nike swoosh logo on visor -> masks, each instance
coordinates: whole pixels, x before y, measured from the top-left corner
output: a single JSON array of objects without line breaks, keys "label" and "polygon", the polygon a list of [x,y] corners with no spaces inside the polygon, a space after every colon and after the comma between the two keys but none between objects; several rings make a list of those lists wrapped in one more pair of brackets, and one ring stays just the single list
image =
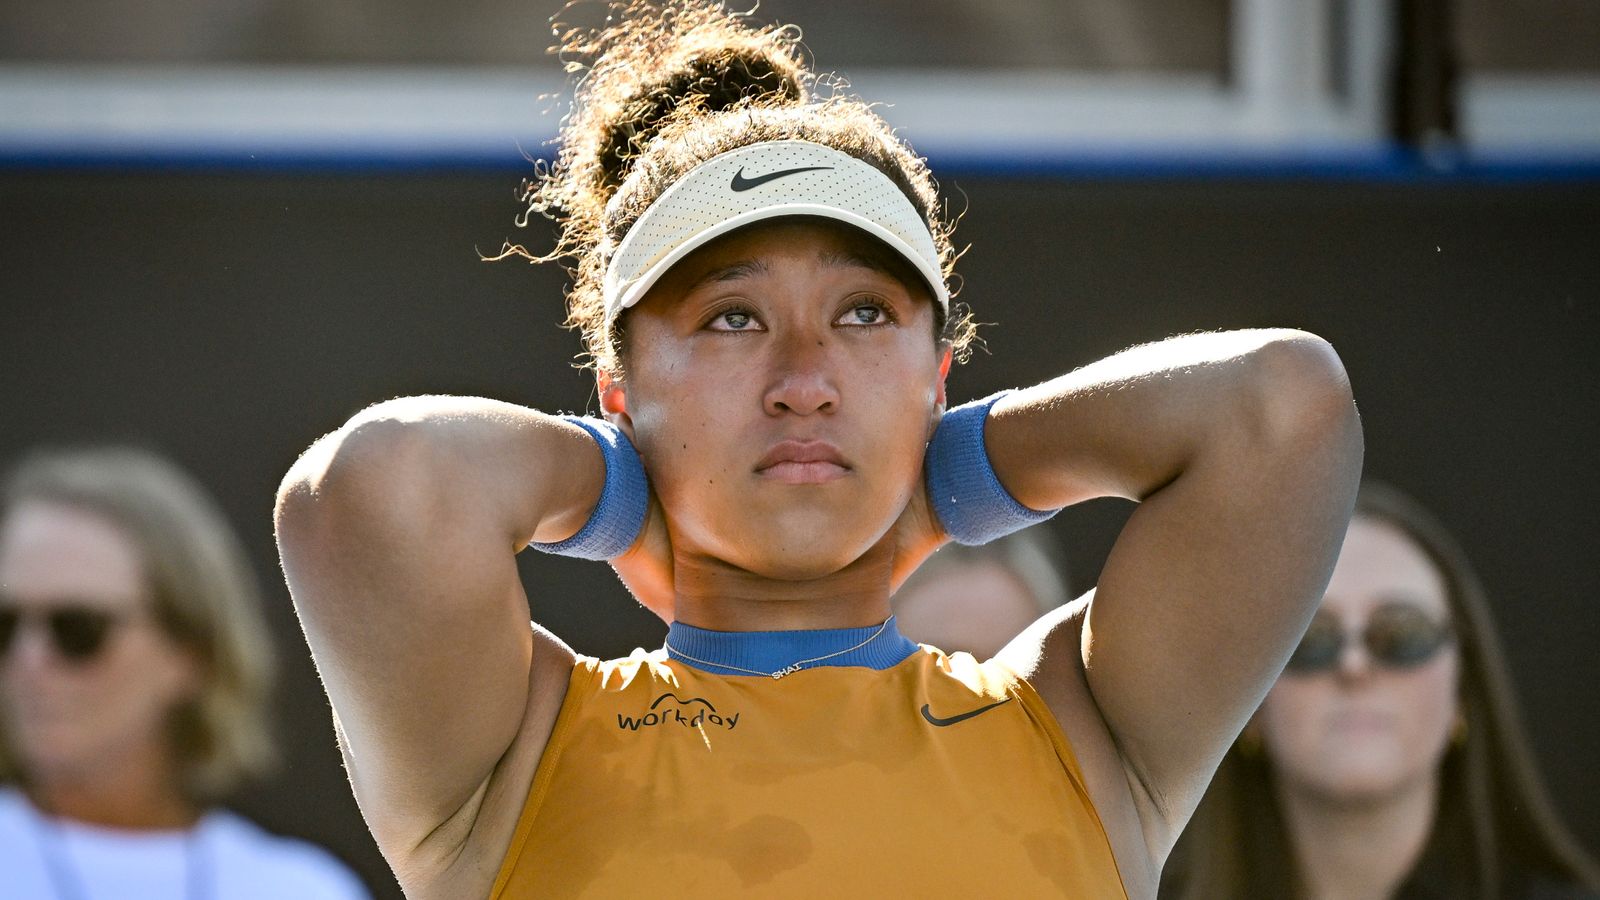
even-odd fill
[{"label": "nike swoosh logo on visor", "polygon": [[835,168],[830,166],[816,166],[814,167],[805,167],[782,170],[751,178],[745,178],[742,167],[734,176],[730,184],[732,191],[741,192],[750,190],[768,182],[794,174],[810,171],[829,170]]},{"label": "nike swoosh logo on visor", "polygon": [[929,704],[924,704],[921,710],[922,715],[928,722],[936,726],[945,727],[967,720],[1009,702],[1012,698],[1008,697],[1004,700],[981,707],[977,709],[948,718],[938,718],[931,713]]}]

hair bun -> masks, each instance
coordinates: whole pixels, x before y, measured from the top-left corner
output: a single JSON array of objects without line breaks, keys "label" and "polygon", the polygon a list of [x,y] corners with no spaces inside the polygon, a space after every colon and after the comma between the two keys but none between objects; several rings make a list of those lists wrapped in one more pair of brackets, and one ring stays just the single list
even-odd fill
[{"label": "hair bun", "polygon": [[[604,284],[611,254],[640,214],[695,167],[720,154],[763,141],[799,140],[822,144],[849,155],[884,173],[905,195],[929,229],[947,283],[956,254],[936,186],[926,164],[866,102],[842,92],[838,79],[813,75],[803,58],[796,27],[755,24],[750,13],[730,12],[717,0],[585,0],[567,10],[604,14],[604,23],[591,27],[556,26],[558,52],[568,72],[577,76],[573,108],[561,125],[555,162],[535,161],[535,175],[523,182],[521,227],[538,214],[556,221],[556,246],[540,255],[508,240],[493,260],[517,256],[536,262],[570,261],[567,325],[582,331],[586,355],[600,368],[617,376],[621,371],[620,319],[606,315]],[[975,335],[972,319],[961,305],[936,312],[936,335],[962,360]]]},{"label": "hair bun", "polygon": [[675,115],[706,115],[746,104],[774,105],[806,102],[810,77],[798,54],[798,31],[780,26],[754,27],[747,14],[729,13],[722,4],[695,0],[665,6],[645,0],[609,3],[608,25],[596,30],[567,30],[556,49],[572,72],[588,69],[577,88],[572,118],[564,132],[564,164],[575,179],[573,187],[603,201],[625,180],[634,159]]},{"label": "hair bun", "polygon": [[735,48],[713,54],[696,55],[677,61],[675,66],[663,66],[659,81],[640,84],[638,92],[625,103],[625,114],[615,120],[600,150],[602,167],[606,170],[608,186],[619,184],[625,177],[630,162],[660,130],[661,125],[680,109],[691,108],[697,113],[713,113],[751,102],[803,102],[806,92],[797,78],[769,55],[744,48]]}]

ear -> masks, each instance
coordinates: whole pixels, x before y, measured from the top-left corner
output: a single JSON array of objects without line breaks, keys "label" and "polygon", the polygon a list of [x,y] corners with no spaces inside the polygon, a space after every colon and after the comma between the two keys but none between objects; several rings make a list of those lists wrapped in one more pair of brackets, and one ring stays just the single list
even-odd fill
[{"label": "ear", "polygon": [[952,363],[953,353],[951,347],[945,346],[941,352],[936,389],[936,401],[926,432],[926,441],[931,439],[948,406],[948,401],[946,388],[948,373]]},{"label": "ear", "polygon": [[622,381],[614,377],[610,371],[600,368],[596,374],[601,410],[607,420],[621,427],[625,424],[631,428],[631,422],[628,413],[626,389]]},{"label": "ear", "polygon": [[939,368],[939,378],[937,386],[937,403],[941,410],[947,408],[948,404],[946,392],[946,385],[948,374],[952,364],[953,356],[953,349],[947,345],[943,348]]}]

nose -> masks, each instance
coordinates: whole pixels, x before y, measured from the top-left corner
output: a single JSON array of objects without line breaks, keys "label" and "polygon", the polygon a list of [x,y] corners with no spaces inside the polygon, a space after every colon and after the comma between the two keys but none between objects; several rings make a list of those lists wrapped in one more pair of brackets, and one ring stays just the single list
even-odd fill
[{"label": "nose", "polygon": [[48,663],[53,655],[49,636],[43,626],[24,617],[16,626],[7,644],[0,648],[0,671],[7,670],[14,672],[40,669]]},{"label": "nose", "polygon": [[1360,634],[1348,635],[1340,652],[1338,663],[1338,672],[1342,679],[1357,679],[1369,673],[1372,662],[1364,641]]},{"label": "nose", "polygon": [[837,409],[840,397],[831,364],[826,337],[809,331],[798,330],[788,335],[777,337],[773,342],[773,357],[769,383],[763,398],[765,411],[770,415],[795,414],[805,416],[821,413],[832,413]]}]

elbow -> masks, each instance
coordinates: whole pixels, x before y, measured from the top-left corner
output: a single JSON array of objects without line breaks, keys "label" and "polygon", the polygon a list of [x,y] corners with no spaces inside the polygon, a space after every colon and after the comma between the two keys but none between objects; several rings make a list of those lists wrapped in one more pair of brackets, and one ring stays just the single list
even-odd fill
[{"label": "elbow", "polygon": [[1276,449],[1304,458],[1315,457],[1335,471],[1345,472],[1353,479],[1358,478],[1363,454],[1363,432],[1348,375],[1335,349],[1326,340],[1306,332],[1283,332],[1257,350],[1254,362],[1254,396],[1260,435]]},{"label": "elbow", "polygon": [[319,439],[296,460],[280,483],[274,506],[274,522],[281,553],[299,545],[320,542],[336,530],[345,530],[358,520],[371,521],[375,514],[396,506],[396,494],[428,481],[413,476],[428,454],[428,430],[419,426],[422,420],[412,412],[409,400],[395,400],[375,405],[358,414],[339,429]]}]

